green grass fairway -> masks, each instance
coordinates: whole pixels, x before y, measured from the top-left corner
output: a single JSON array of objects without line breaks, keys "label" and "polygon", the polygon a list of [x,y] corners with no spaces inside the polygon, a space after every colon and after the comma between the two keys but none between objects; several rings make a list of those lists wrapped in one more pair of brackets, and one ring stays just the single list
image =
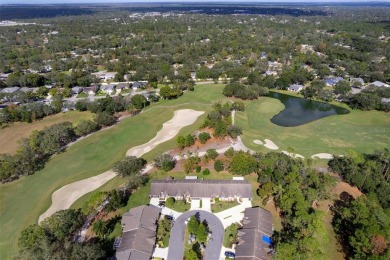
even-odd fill
[{"label": "green grass fairway", "polygon": [[[49,207],[51,195],[57,189],[69,183],[99,174],[111,168],[113,163],[123,158],[127,150],[132,147],[148,142],[162,128],[162,124],[172,118],[175,110],[189,108],[206,112],[192,125],[182,129],[179,134],[188,134],[197,129],[204,119],[207,112],[211,110],[211,104],[224,98],[222,91],[223,85],[216,85],[212,84],[196,86],[195,92],[187,92],[177,100],[161,101],[159,104],[149,108],[139,115],[124,120],[116,126],[107,130],[101,131],[73,145],[63,153],[55,156],[47,163],[45,169],[35,174],[10,183],[0,185],[0,228],[1,232],[0,245],[0,259],[10,259],[17,249],[17,239],[21,230],[29,225],[37,222],[39,216]],[[155,155],[175,147],[175,138],[160,145],[143,157],[149,160]]]},{"label": "green grass fairway", "polygon": [[289,147],[293,148],[297,153],[307,157],[319,153],[344,154],[349,148],[361,152],[370,152],[388,147],[390,143],[390,117],[389,113],[374,111],[351,111],[351,113],[344,115],[337,115],[324,118],[296,127],[283,127],[273,124],[270,120],[272,117],[284,109],[284,105],[278,100],[273,98],[263,97],[255,101],[246,102],[246,111],[236,113],[236,124],[243,128],[242,140],[246,146],[256,151],[267,152],[271,151],[263,146],[254,144],[252,140],[259,139],[263,141],[266,139],[270,139],[279,147],[279,151],[285,150]]},{"label": "green grass fairway", "polygon": [[76,124],[82,120],[92,119],[93,114],[89,112],[70,111],[65,113],[60,113],[46,117],[40,120],[35,121],[31,123],[20,122],[16,122],[5,128],[0,130],[0,146],[1,148],[0,153],[8,153],[12,154],[16,152],[19,146],[18,142],[20,139],[29,137],[32,132],[36,130],[41,130],[47,127],[55,124],[60,122],[69,121]]}]

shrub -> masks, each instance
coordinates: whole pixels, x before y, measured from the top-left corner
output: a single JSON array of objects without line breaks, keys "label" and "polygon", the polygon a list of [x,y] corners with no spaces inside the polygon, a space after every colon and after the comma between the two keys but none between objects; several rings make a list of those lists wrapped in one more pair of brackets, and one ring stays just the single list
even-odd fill
[{"label": "shrub", "polygon": [[213,160],[217,157],[218,157],[219,154],[218,153],[216,150],[217,149],[208,149],[206,152],[207,156]]},{"label": "shrub", "polygon": [[195,169],[197,173],[200,173],[201,169],[201,166],[198,165],[198,167],[197,165]]},{"label": "shrub", "polygon": [[220,160],[216,160],[214,163],[214,167],[215,171],[219,172],[224,170],[224,165],[222,161]]},{"label": "shrub", "polygon": [[227,131],[228,135],[232,137],[232,138],[236,138],[240,135],[242,134],[242,130],[241,127],[233,125],[231,125],[227,127]]},{"label": "shrub", "polygon": [[210,170],[206,168],[203,172],[203,175],[209,175],[210,174]]},{"label": "shrub", "polygon": [[170,197],[166,200],[165,205],[168,207],[172,207],[175,203],[175,199],[172,197]]},{"label": "shrub", "polygon": [[207,141],[208,140],[211,138],[210,134],[206,132],[201,132],[203,133],[200,133],[198,138],[199,138],[200,143],[205,144]]}]

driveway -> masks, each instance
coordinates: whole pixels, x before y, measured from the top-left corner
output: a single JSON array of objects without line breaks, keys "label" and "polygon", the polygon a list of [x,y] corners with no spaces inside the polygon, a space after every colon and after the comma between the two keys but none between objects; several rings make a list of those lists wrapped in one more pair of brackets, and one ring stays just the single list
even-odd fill
[{"label": "driveway", "polygon": [[221,251],[224,232],[223,226],[220,220],[213,214],[209,212],[201,210],[193,210],[184,213],[177,218],[171,232],[170,241],[169,240],[168,260],[182,260],[184,255],[184,243],[187,243],[188,238],[184,238],[186,225],[185,221],[193,215],[198,214],[200,220],[206,220],[208,224],[210,230],[212,234],[210,239],[207,244],[205,253],[204,260],[215,260],[220,258]]}]

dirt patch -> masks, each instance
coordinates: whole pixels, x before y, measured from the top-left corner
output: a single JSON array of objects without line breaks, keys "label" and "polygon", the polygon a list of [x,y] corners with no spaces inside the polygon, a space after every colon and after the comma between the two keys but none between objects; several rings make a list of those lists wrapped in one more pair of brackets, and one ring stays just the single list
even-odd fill
[{"label": "dirt patch", "polygon": [[335,187],[333,190],[333,194],[334,193],[339,197],[341,193],[346,192],[351,195],[355,199],[364,194],[356,187],[354,187],[345,182],[339,182]]}]

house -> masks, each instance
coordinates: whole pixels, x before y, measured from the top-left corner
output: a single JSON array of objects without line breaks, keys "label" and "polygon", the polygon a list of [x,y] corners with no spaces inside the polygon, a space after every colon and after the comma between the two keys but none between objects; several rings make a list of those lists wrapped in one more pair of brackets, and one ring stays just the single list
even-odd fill
[{"label": "house", "polygon": [[376,87],[390,87],[390,85],[382,82],[380,81],[375,81],[369,84]]},{"label": "house", "polygon": [[151,260],[157,236],[157,223],[160,215],[161,209],[154,206],[144,205],[131,209],[123,215],[121,223],[122,224],[123,232],[122,236],[116,246],[117,247],[115,256],[117,260]]},{"label": "house", "polygon": [[2,108],[6,108],[12,106],[17,106],[21,103],[19,102],[7,102],[0,104],[0,106],[1,110]]},{"label": "house", "polygon": [[100,89],[100,85],[94,84],[89,85],[91,86],[85,87],[83,88],[83,92],[89,94],[87,95],[92,95],[97,93]]},{"label": "house", "polygon": [[100,79],[106,81],[113,79],[117,73],[118,72],[98,72],[94,73],[91,73],[91,75],[95,76],[95,77]]},{"label": "house", "polygon": [[205,180],[201,179],[197,180],[182,179],[178,180],[169,179],[165,180],[156,180],[151,182],[150,197],[159,198],[161,200],[165,200],[169,197],[173,197],[177,199],[202,198],[218,198],[222,200],[229,200],[231,201],[239,198],[252,199],[252,188],[250,183],[246,181],[234,180]]},{"label": "house", "polygon": [[18,90],[25,93],[29,92],[32,92],[34,90],[32,88],[24,87],[23,87]]},{"label": "house", "polygon": [[238,238],[238,243],[236,247],[235,254],[235,260],[266,260],[271,259],[270,253],[271,251],[270,246],[272,242],[271,239],[273,231],[272,222],[272,214],[268,211],[262,208],[246,208],[244,213],[243,226],[241,229],[239,229],[237,234]]},{"label": "house", "polygon": [[102,85],[100,88],[101,91],[108,94],[108,95],[112,95],[112,94],[115,90],[116,86],[113,84],[109,84],[107,85]]},{"label": "house", "polygon": [[6,74],[1,74],[0,76],[0,80],[4,81],[7,80],[7,79],[10,74],[11,73],[4,73]]},{"label": "house", "polygon": [[136,90],[140,88],[144,89],[146,85],[146,82],[139,82],[137,81],[132,83],[132,87],[135,91]]},{"label": "house", "polygon": [[73,95],[74,94],[81,94],[79,93],[83,92],[83,88],[79,86],[76,86],[71,89]]},{"label": "house", "polygon": [[192,79],[193,80],[197,79],[196,78],[196,71],[190,71],[190,76]]},{"label": "house", "polygon": [[120,90],[124,89],[128,89],[129,88],[129,84],[127,83],[119,83],[118,85],[117,83],[116,89],[120,89]]},{"label": "house", "polygon": [[297,92],[301,91],[304,87],[303,85],[295,84],[291,85],[288,87],[289,92],[290,91]]},{"label": "house", "polygon": [[326,85],[328,86],[332,86],[336,85],[339,81],[344,80],[342,77],[328,77],[330,78],[326,78],[325,81]]},{"label": "house", "polygon": [[16,87],[17,86],[13,87],[8,87],[1,90],[0,93],[10,94],[15,92],[19,90],[20,88],[21,87]]},{"label": "house", "polygon": [[266,53],[264,52],[262,52],[261,57],[261,59],[266,59],[267,57]]},{"label": "house", "polygon": [[350,78],[350,81],[352,85],[358,85],[360,86],[364,84],[364,80],[362,78],[358,77],[359,78]]}]

